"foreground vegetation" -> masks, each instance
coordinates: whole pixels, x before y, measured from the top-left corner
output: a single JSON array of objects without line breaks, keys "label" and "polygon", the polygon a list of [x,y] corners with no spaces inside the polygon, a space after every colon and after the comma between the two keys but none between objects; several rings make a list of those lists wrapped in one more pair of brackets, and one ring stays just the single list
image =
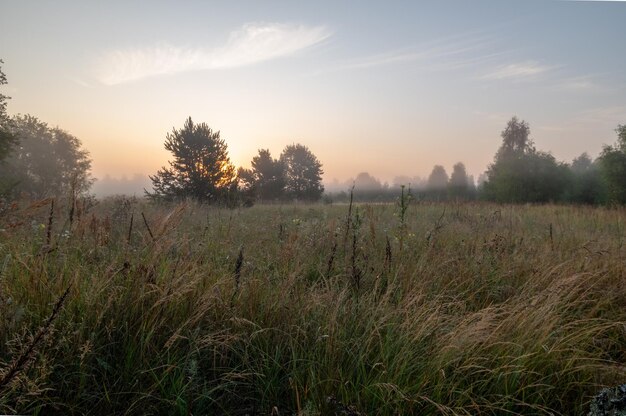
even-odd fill
[{"label": "foreground vegetation", "polygon": [[0,230],[0,413],[45,414],[334,414],[441,414],[445,415],[584,414],[591,397],[603,386],[623,383],[626,375],[625,209],[552,206],[503,206],[480,204],[416,204],[341,206],[260,206],[239,210],[223,210],[190,204],[158,206],[117,198],[89,208],[79,203],[73,210],[48,200],[2,206]]}]

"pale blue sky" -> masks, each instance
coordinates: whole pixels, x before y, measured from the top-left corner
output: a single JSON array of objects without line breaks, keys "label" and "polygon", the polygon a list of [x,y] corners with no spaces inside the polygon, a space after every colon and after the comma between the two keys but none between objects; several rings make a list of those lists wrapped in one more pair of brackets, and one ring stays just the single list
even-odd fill
[{"label": "pale blue sky", "polygon": [[168,155],[162,148],[165,134],[189,116],[223,132],[234,164],[247,166],[258,148],[269,148],[276,157],[287,143],[298,142],[308,145],[324,164],[325,181],[344,180],[364,170],[386,181],[397,175],[427,175],[435,163],[450,169],[455,162],[463,161],[474,176],[483,172],[500,144],[499,132],[513,114],[529,122],[537,148],[551,151],[560,160],[570,160],[585,150],[596,156],[603,143],[613,143],[616,124],[626,122],[626,2],[514,1],[306,2],[284,1],[166,2],[0,1],[0,54],[10,84],[2,90],[11,97],[9,113],[31,113],[78,136],[93,156],[95,176],[152,173],[166,163]]}]

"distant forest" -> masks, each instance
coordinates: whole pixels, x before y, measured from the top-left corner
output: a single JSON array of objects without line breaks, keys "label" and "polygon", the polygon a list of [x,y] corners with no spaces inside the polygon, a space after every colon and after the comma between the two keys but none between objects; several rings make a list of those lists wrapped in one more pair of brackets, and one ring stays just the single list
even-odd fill
[{"label": "distant forest", "polygon": [[463,162],[455,163],[450,176],[442,165],[435,165],[427,178],[396,177],[391,186],[378,180],[365,172],[359,174],[351,183],[345,184],[346,189],[326,194],[328,201],[348,201],[351,197],[356,201],[381,202],[392,201],[397,198],[401,186],[407,187],[414,199],[436,201],[463,200],[484,200],[505,203],[545,203],[549,202],[583,204],[626,204],[626,125],[617,125],[617,142],[612,145],[605,145],[600,155],[594,160],[585,152],[569,163],[557,161],[549,152],[537,150],[530,136],[530,125],[514,116],[501,133],[502,142],[486,172],[480,175],[477,181],[467,174]]},{"label": "distant forest", "polygon": [[[166,135],[164,146],[172,155],[167,165],[149,177],[153,188],[144,192],[147,197],[155,201],[168,201],[191,199],[204,203],[232,206],[250,206],[257,202],[272,203],[291,201],[313,202],[322,200],[327,203],[353,201],[362,202],[388,202],[396,200],[402,191],[417,200],[448,201],[484,200],[505,203],[626,204],[626,125],[617,125],[617,141],[612,145],[606,145],[595,161],[585,152],[570,163],[557,161],[549,152],[537,150],[530,136],[530,125],[514,116],[501,132],[502,142],[486,172],[476,180],[468,175],[462,162],[455,163],[450,175],[442,165],[435,165],[427,179],[399,177],[391,185],[381,182],[366,172],[361,173],[339,190],[325,191],[322,182],[322,164],[307,146],[296,143],[286,146],[277,159],[266,149],[259,149],[249,168],[236,168],[229,159],[226,141],[205,123],[197,124],[189,117],[180,129],[175,128]],[[39,198],[54,196],[88,196],[94,181],[91,175],[91,159],[79,139],[59,127],[51,127],[32,115],[9,116],[6,110],[9,97],[0,94],[0,197],[11,199],[20,197]],[[0,66],[0,86],[8,81]]]}]

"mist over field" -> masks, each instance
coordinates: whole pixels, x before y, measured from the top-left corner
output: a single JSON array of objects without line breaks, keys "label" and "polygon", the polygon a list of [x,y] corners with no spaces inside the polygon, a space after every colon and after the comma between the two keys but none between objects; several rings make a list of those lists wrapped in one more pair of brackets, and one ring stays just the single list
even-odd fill
[{"label": "mist over field", "polygon": [[92,188],[93,193],[99,198],[117,195],[144,196],[144,189],[151,189],[151,182],[148,175],[138,173],[131,176],[112,177],[108,175],[97,179]]},{"label": "mist over field", "polygon": [[89,415],[458,415],[623,415],[626,408],[626,118],[626,1],[465,0],[375,2],[347,1],[82,2],[74,0],[35,3],[7,0],[0,2],[0,298],[0,414]]}]

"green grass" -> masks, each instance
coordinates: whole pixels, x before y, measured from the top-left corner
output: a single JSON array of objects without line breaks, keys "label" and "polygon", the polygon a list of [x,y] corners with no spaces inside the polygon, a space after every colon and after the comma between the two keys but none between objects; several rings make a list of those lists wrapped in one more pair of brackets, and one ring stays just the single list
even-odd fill
[{"label": "green grass", "polygon": [[[601,387],[623,383],[626,375],[625,209],[554,206],[502,206],[483,204],[411,204],[403,215],[395,205],[356,205],[348,222],[348,206],[259,206],[234,211],[190,205],[160,207],[133,201],[109,200],[78,216],[68,233],[67,208],[54,206],[50,246],[46,246],[50,205],[6,207],[0,219],[0,364],[0,413],[45,414],[334,414],[329,397],[368,415],[422,414],[426,415],[585,414],[589,400]],[[69,291],[51,325],[44,325],[67,287]],[[244,256],[237,280],[235,269],[240,250]],[[12,373],[19,358],[27,358],[24,365]],[[150,237],[142,212],[154,237]]]}]

